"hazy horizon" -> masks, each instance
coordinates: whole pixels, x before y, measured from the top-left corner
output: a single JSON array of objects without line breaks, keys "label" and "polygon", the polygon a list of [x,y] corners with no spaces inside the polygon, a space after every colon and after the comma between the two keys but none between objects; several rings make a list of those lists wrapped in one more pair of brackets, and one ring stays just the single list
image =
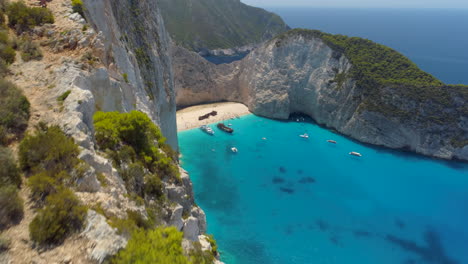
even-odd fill
[{"label": "hazy horizon", "polygon": [[292,0],[288,1],[280,0],[241,0],[243,3],[254,6],[263,7],[306,7],[329,8],[406,8],[429,9],[437,8],[438,9],[468,9],[468,1],[462,0],[447,0],[443,2],[439,0],[405,0],[383,1],[376,2],[371,0],[333,0],[325,2],[314,0]]}]

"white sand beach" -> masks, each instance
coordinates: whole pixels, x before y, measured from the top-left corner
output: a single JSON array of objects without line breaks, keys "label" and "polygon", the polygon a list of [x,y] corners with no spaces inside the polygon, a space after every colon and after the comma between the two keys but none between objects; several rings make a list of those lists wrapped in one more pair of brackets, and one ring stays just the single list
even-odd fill
[{"label": "white sand beach", "polygon": [[[251,113],[246,106],[240,103],[228,102],[223,102],[219,103],[216,103],[200,105],[185,108],[177,111],[177,125],[178,131],[182,131],[194,128],[201,127],[199,126],[234,118],[240,116],[247,115]],[[213,111],[217,111],[217,116],[211,116],[207,119],[202,120],[198,120],[199,117]]]}]

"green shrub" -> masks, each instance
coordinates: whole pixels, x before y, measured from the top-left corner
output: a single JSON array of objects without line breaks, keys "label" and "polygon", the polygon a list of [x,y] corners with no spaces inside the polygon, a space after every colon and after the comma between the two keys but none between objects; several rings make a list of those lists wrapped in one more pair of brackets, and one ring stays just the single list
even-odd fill
[{"label": "green shrub", "polygon": [[161,144],[165,141],[159,129],[146,114],[138,111],[132,111],[128,113],[109,112],[107,113],[101,112],[97,112],[94,116],[94,120],[96,135],[96,140],[102,149],[118,150],[122,143],[132,146],[137,154],[143,153],[149,156],[153,154],[151,148],[156,140]]},{"label": "green shrub", "polygon": [[106,150],[117,165],[125,163],[135,163],[135,157],[152,173],[158,174],[161,178],[168,177],[171,179],[179,180],[179,171],[174,161],[176,158],[172,157],[172,159],[161,153],[159,147],[172,156],[176,156],[176,153],[169,146],[165,144],[165,139],[162,135],[158,127],[151,121],[146,114],[136,111],[128,113],[108,112],[110,113],[97,112],[94,117],[95,133],[96,140],[101,149]]},{"label": "green shrub", "polygon": [[145,178],[144,192],[146,196],[147,195],[158,198],[162,196],[163,194],[163,185],[161,179],[155,175],[147,175]]},{"label": "green shrub", "polygon": [[127,218],[123,219],[115,217],[112,217],[109,219],[109,223],[112,227],[117,228],[120,234],[125,234],[123,235],[129,236],[135,231],[139,229],[139,228],[148,229],[152,228],[154,225],[151,219],[146,219],[138,212],[127,210]]},{"label": "green shrub", "polygon": [[72,4],[72,9],[74,13],[79,13],[84,19],[84,9],[82,0],[71,0]]},{"label": "green shrub", "polygon": [[87,210],[85,206],[81,205],[79,201],[71,190],[63,189],[58,192],[47,197],[46,202],[46,206],[40,210],[29,226],[30,236],[33,241],[42,245],[49,244],[54,244],[62,242],[70,233],[80,230],[85,220]]},{"label": "green shrub", "polygon": [[11,185],[13,185],[17,187],[20,187],[22,181],[21,178],[20,172],[12,155],[11,151],[10,151],[6,148],[0,147],[0,186]]},{"label": "green shrub", "polygon": [[57,100],[59,103],[63,103],[68,97],[71,94],[71,90],[68,90],[65,92],[57,98]]},{"label": "green shrub", "polygon": [[18,191],[16,186],[12,185],[2,185],[0,188],[0,230],[5,228],[13,224],[18,223],[22,219],[23,215],[23,201],[18,195]]},{"label": "green shrub", "polygon": [[128,74],[127,73],[123,73],[122,76],[125,82],[128,83],[129,83]]},{"label": "green shrub", "polygon": [[208,242],[209,242],[212,248],[212,252],[215,257],[218,253],[217,251],[218,249],[216,240],[215,240],[213,235],[208,235],[207,238],[208,238]]},{"label": "green shrub", "polygon": [[70,172],[79,162],[77,157],[79,153],[78,147],[71,138],[67,137],[58,126],[53,126],[49,127],[43,126],[37,130],[35,134],[26,136],[19,145],[19,157],[20,165],[23,170],[28,170],[38,172],[45,170],[51,175],[54,175],[64,171]]},{"label": "green shrub", "polygon": [[4,44],[0,44],[0,58],[2,58],[5,62],[7,64],[12,64],[15,60],[16,56],[16,52],[11,46]]},{"label": "green shrub", "polygon": [[6,251],[10,248],[11,242],[12,241],[8,239],[3,237],[0,237],[0,254],[5,251]]},{"label": "green shrub", "polygon": [[190,263],[186,256],[185,256],[181,245],[183,234],[174,227],[170,227],[166,228],[158,228],[150,231],[138,230],[134,232],[125,249],[121,250],[110,262],[114,264],[126,263],[153,263],[157,264],[159,263],[186,264]]},{"label": "green shrub", "polygon": [[22,60],[26,62],[32,60],[40,60],[44,57],[39,47],[39,45],[31,41],[31,39],[27,38],[22,41],[22,43],[20,47]]},{"label": "green shrub", "polygon": [[142,196],[143,192],[144,184],[144,178],[145,174],[144,167],[137,163],[133,163],[129,165],[128,166],[128,167],[120,169],[119,171],[120,175],[126,184],[126,188],[129,193],[135,193],[140,196]]},{"label": "green shrub", "polygon": [[8,25],[12,28],[14,28],[18,34],[22,33],[29,30],[35,26],[42,25],[46,23],[54,23],[54,18],[52,13],[49,9],[45,8],[35,7],[28,7],[21,1],[9,4],[7,9],[7,13],[9,21]]},{"label": "green shrub", "polygon": [[7,63],[4,61],[6,60],[0,59],[0,78],[2,78],[6,76],[10,71],[9,71]]},{"label": "green shrub", "polygon": [[0,137],[0,144],[6,144],[8,140],[8,135],[10,134],[17,135],[22,133],[26,129],[30,113],[29,114],[30,105],[27,99],[17,87],[11,82],[0,79],[0,130],[2,131]]},{"label": "green shrub", "polygon": [[210,264],[214,262],[215,257],[212,253],[212,252],[207,251],[203,251],[200,242],[196,242],[193,244],[194,248],[190,251],[189,257],[190,261],[190,263],[199,264]]},{"label": "green shrub", "polygon": [[59,187],[58,181],[52,177],[46,172],[42,172],[34,175],[29,178],[27,183],[30,188],[31,192],[31,200],[35,201],[37,205],[42,205],[45,200],[48,196],[57,192]]}]

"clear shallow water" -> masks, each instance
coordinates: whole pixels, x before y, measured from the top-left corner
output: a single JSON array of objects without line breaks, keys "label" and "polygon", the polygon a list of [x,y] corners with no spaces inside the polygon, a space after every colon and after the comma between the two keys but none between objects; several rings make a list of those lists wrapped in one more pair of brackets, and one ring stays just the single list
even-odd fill
[{"label": "clear shallow water", "polygon": [[335,34],[342,34],[367,38],[395,49],[407,56],[421,68],[447,83],[454,84],[468,84],[468,9],[368,9],[346,8],[274,7],[267,7],[266,9],[274,12],[281,16],[290,27],[316,29]]},{"label": "clear shallow water", "polygon": [[[441,162],[403,153],[374,148],[357,143],[311,123],[282,122],[251,115],[229,121],[235,130],[235,135],[229,135],[212,126],[217,135],[210,136],[197,129],[179,132],[179,140],[183,167],[188,170],[193,181],[196,201],[207,213],[208,232],[214,234],[222,254],[222,260],[229,264],[302,263],[399,264],[419,263],[461,264],[468,263],[468,164]],[[347,154],[351,151],[357,151],[364,155],[361,159]],[[234,145],[240,150],[236,155],[227,150]],[[307,132],[310,136],[309,140],[301,139],[298,135]],[[327,138],[338,141],[337,145],[326,143]]]}]

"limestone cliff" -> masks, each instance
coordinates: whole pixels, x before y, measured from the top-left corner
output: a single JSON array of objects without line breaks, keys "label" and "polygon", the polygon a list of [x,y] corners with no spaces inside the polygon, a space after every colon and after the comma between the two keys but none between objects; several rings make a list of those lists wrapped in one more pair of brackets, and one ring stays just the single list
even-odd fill
[{"label": "limestone cliff", "polygon": [[[81,202],[99,213],[89,209],[85,228],[78,234],[74,234],[56,247],[39,251],[29,237],[28,227],[37,212],[29,201],[25,206],[25,216],[22,222],[5,232],[5,236],[11,240],[11,248],[4,254],[0,254],[0,262],[27,263],[71,263],[100,263],[115,254],[127,244],[128,237],[119,233],[109,225],[107,216],[123,219],[128,217],[127,211],[136,212],[144,218],[149,216],[145,206],[131,198],[122,178],[114,167],[112,162],[96,145],[94,137],[93,114],[98,110],[127,112],[133,110],[145,112],[161,129],[170,144],[177,149],[177,140],[175,111],[176,107],[170,53],[169,37],[165,30],[160,13],[154,1],[112,0],[84,0],[86,21],[78,14],[72,12],[71,0],[54,0],[48,4],[55,17],[56,23],[35,28],[30,34],[34,42],[40,43],[45,56],[42,60],[25,62],[20,59],[12,65],[9,79],[21,87],[31,104],[32,117],[29,124],[31,130],[39,121],[59,125],[80,147],[79,159],[89,165],[83,175],[72,187]],[[206,221],[204,211],[195,205],[190,178],[184,170],[179,168],[181,175],[179,182],[162,181],[164,196],[168,198],[160,204],[160,224],[171,225],[184,232],[184,246],[187,250],[199,241],[205,250],[211,250],[204,234],[206,230]],[[22,188],[21,194],[25,201],[29,200],[29,188]],[[33,5],[38,2],[30,0],[27,4]],[[58,101],[63,94],[68,95]]]},{"label": "limestone cliff", "polygon": [[405,85],[364,85],[360,78],[356,78],[352,73],[356,68],[343,51],[319,35],[293,32],[265,43],[241,61],[227,65],[217,66],[205,62],[199,57],[186,51],[177,50],[173,55],[178,107],[212,101],[230,100],[242,102],[248,106],[253,113],[271,118],[286,119],[291,113],[300,112],[309,115],[320,124],[338,131],[362,142],[393,148],[403,149],[438,158],[468,160],[468,133],[466,103],[468,99],[465,87],[448,86],[415,88]]}]

